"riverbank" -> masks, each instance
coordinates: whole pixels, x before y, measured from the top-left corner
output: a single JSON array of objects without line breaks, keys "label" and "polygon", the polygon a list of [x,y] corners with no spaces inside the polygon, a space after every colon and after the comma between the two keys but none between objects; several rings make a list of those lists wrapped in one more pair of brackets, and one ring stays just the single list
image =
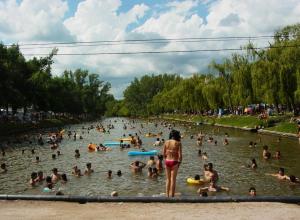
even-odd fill
[{"label": "riverbank", "polygon": [[44,129],[49,128],[60,128],[66,125],[71,124],[76,124],[81,122],[81,120],[73,118],[60,118],[58,119],[48,119],[40,121],[36,123],[14,123],[16,122],[1,123],[0,130],[0,137],[2,137],[14,135],[36,130]]},{"label": "riverbank", "polygon": [[[263,134],[275,135],[279,136],[294,137],[292,138],[298,137],[297,134],[298,125],[294,122],[291,122],[290,120],[292,116],[290,115],[275,116],[271,116],[267,119],[260,119],[256,116],[246,115],[241,116],[233,115],[224,116],[220,117],[212,116],[185,115],[181,114],[174,114],[170,115],[161,115],[160,118],[167,120],[172,120],[184,122],[212,125],[221,127],[225,127],[239,129],[249,131],[254,131]],[[257,129],[258,126],[261,129]]]},{"label": "riverbank", "polygon": [[205,217],[207,219],[221,219],[225,220],[244,219],[271,219],[275,220],[284,219],[297,219],[300,215],[299,205],[279,203],[264,203],[266,202],[257,203],[253,202],[249,203],[198,203],[192,204],[182,203],[178,204],[152,203],[90,203],[84,204],[61,202],[24,201],[0,201],[0,219],[12,220],[13,219],[30,219],[34,220],[69,219],[77,220],[82,219],[156,219],[160,218],[169,219],[197,219]]}]

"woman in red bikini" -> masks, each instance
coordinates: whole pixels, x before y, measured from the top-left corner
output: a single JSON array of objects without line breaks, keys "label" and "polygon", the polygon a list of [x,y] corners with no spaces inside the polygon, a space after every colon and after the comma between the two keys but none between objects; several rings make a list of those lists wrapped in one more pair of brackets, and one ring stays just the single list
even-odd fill
[{"label": "woman in red bikini", "polygon": [[180,164],[182,160],[182,149],[180,132],[175,130],[171,130],[169,137],[170,140],[166,141],[164,145],[163,154],[165,159],[166,177],[166,196],[169,197],[174,197],[175,193],[176,181],[177,172]]}]

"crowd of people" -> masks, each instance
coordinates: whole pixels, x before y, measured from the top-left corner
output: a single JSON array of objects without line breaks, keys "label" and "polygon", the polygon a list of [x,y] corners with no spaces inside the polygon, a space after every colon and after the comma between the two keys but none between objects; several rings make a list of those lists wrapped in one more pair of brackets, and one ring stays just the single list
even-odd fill
[{"label": "crowd of people", "polygon": [[[182,151],[183,146],[181,142],[182,136],[179,131],[174,130],[175,125],[167,122],[162,122],[160,125],[167,128],[169,131],[168,141],[162,138],[163,133],[159,132],[155,134],[147,132],[146,137],[156,138],[152,146],[161,149],[161,153],[155,156],[151,156],[147,162],[136,160],[132,161],[129,165],[130,170],[135,173],[142,173],[144,168],[147,168],[147,176],[151,179],[156,179],[165,175],[166,181],[166,188],[165,193],[167,197],[174,197],[176,194],[176,180],[179,169],[184,158]],[[94,170],[91,162],[87,162],[83,173],[77,165],[73,166],[72,170],[69,174],[65,172],[60,172],[56,167],[52,168],[52,174],[46,175],[42,170],[32,171],[29,180],[29,185],[32,187],[43,185],[43,192],[54,192],[59,195],[64,194],[60,187],[55,187],[58,185],[63,186],[67,184],[69,180],[69,175],[77,177],[94,175]],[[36,143],[42,146],[47,144],[52,151],[51,159],[55,160],[62,155],[60,148],[61,142],[66,138],[76,141],[78,137],[83,140],[84,134],[88,134],[93,129],[104,133],[108,133],[115,128],[114,121],[105,126],[101,124],[93,125],[86,128],[82,127],[80,135],[75,131],[70,131],[60,130],[49,134],[45,142],[44,137],[41,133],[36,138]],[[201,182],[197,191],[200,196],[207,196],[211,192],[230,191],[228,187],[218,185],[219,175],[212,162],[204,164],[202,173],[200,172],[194,176],[194,180]],[[195,151],[202,160],[207,161],[209,157],[208,153],[203,151],[203,144],[207,145],[218,146],[218,141],[211,135],[207,135],[201,132],[196,136],[195,147]],[[143,133],[139,130],[133,135],[129,134],[128,140],[124,142],[125,134],[120,138],[120,150],[127,148],[135,148],[141,151],[146,151],[143,147],[141,135]],[[278,178],[280,180],[286,180],[294,184],[300,184],[300,179],[292,175],[286,175],[284,168],[280,168],[278,173],[265,174]],[[262,158],[265,160],[275,159],[280,161],[282,153],[278,150],[272,155],[267,145],[263,145]],[[258,169],[256,158],[252,158],[250,163],[245,166],[252,169]],[[124,133],[128,128],[135,129],[135,121],[128,124],[122,121]],[[101,143],[95,147],[97,151],[107,151],[109,148]],[[230,145],[228,133],[224,133],[223,146]],[[74,159],[75,163],[81,156],[79,149],[75,149]],[[5,163],[1,163],[1,172],[5,173],[10,172]],[[249,186],[249,195],[256,196],[256,190],[254,186]],[[111,179],[114,173],[112,170],[107,170],[107,178]],[[249,148],[257,148],[257,142],[249,142]],[[35,139],[31,140],[26,134],[23,141],[33,142]],[[118,177],[122,176],[122,172],[119,168],[115,173]],[[35,156],[34,163],[40,163],[40,156]],[[6,153],[5,148],[1,148],[2,156],[5,157]],[[31,149],[31,155],[36,154],[36,149]],[[120,194],[115,190],[111,195],[116,196]],[[194,135],[190,135],[190,139],[194,139]],[[22,155],[26,151],[22,148]],[[159,127],[156,122],[154,127]],[[142,129],[144,125],[140,124]],[[91,142],[88,147],[93,144]]]}]

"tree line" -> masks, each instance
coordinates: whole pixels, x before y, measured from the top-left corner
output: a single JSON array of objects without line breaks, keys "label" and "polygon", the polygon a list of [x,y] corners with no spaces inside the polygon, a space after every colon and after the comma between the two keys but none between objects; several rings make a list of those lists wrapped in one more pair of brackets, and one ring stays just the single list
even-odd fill
[{"label": "tree line", "polygon": [[108,115],[139,116],[154,115],[169,112],[197,112],[223,108],[233,109],[238,106],[246,106],[250,104],[261,103],[273,104],[276,107],[283,105],[290,111],[296,110],[300,105],[300,24],[295,24],[283,28],[275,32],[273,41],[268,48],[262,49],[258,49],[250,42],[243,48],[247,53],[234,53],[220,62],[212,61],[209,65],[209,69],[208,73],[198,73],[189,78],[184,79],[177,74],[169,75],[167,74],[144,76],[139,79],[135,78],[124,92],[124,100],[114,100],[108,103],[109,108],[107,113]]},{"label": "tree line", "polygon": [[7,46],[1,43],[0,46],[0,107],[7,110],[11,108],[13,112],[22,107],[25,113],[29,107],[37,111],[52,111],[56,113],[85,114],[96,116],[103,115],[106,110],[106,103],[111,100],[114,100],[113,96],[109,94],[110,84],[106,82],[101,81],[98,74],[90,73],[86,70],[78,69],[74,71],[67,70],[57,77],[52,74],[53,57],[57,52],[56,48],[46,57],[42,57],[38,58],[34,57],[32,59],[26,60],[17,45]]}]

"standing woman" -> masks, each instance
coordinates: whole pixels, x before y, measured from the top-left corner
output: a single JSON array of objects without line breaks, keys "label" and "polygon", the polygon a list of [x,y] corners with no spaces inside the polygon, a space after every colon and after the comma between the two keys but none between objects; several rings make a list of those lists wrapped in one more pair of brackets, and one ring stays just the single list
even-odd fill
[{"label": "standing woman", "polygon": [[175,130],[171,130],[169,137],[169,140],[165,142],[164,146],[163,153],[165,159],[166,177],[166,196],[169,197],[174,197],[176,184],[176,178],[178,169],[180,164],[182,160],[182,149],[180,132]]}]

